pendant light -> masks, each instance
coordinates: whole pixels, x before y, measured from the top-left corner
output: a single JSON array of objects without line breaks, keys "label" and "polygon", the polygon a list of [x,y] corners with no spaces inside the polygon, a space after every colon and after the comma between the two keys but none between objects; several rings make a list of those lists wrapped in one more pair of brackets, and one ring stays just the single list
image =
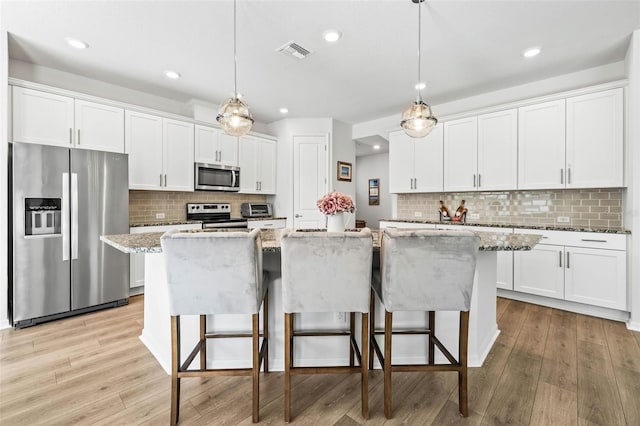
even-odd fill
[{"label": "pendant light", "polygon": [[236,40],[236,0],[234,0],[234,95],[223,103],[220,107],[216,119],[226,134],[233,136],[242,136],[246,134],[250,131],[254,121],[250,112],[247,104],[241,99],[237,89],[237,69]]},{"label": "pendant light", "polygon": [[[401,125],[407,135],[411,137],[418,138],[426,136],[430,133],[437,123],[437,119],[432,115],[431,107],[422,100],[421,91],[419,87],[417,99],[407,108],[403,112],[401,118]],[[418,85],[421,81],[420,55],[421,53],[421,3],[426,0],[410,0],[418,5],[419,26],[418,37]]]}]

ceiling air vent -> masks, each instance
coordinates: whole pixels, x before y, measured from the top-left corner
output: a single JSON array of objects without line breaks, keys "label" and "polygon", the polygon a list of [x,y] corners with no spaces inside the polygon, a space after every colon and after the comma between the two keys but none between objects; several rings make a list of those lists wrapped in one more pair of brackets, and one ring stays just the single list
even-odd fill
[{"label": "ceiling air vent", "polygon": [[296,43],[293,40],[286,43],[282,46],[275,50],[278,52],[281,52],[287,55],[292,56],[298,59],[303,59],[311,53],[311,52]]}]

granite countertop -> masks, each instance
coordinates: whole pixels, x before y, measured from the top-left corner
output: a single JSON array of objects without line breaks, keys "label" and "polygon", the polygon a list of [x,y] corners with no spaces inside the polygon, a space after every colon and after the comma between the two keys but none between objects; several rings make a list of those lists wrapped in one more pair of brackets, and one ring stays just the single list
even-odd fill
[{"label": "granite countertop", "polygon": [[[160,239],[164,232],[148,232],[150,233],[107,235],[99,238],[107,244],[126,253],[162,253]],[[480,251],[509,251],[530,250],[541,240],[542,236],[533,234],[507,234],[488,232],[480,232]],[[280,237],[283,229],[266,229],[261,231],[263,252],[280,252]],[[373,229],[374,249],[379,249],[381,232]],[[220,232],[231,231],[238,232],[238,229],[216,230],[191,230],[182,232]]]},{"label": "granite countertop", "polygon": [[560,225],[527,225],[503,224],[467,222],[462,224],[458,222],[442,222],[438,220],[423,220],[401,219],[381,219],[381,221],[390,222],[413,223],[462,226],[476,226],[500,228],[514,228],[538,230],[568,231],[575,232],[595,232],[602,233],[625,234],[631,234],[631,231],[621,228],[591,228],[582,226]]},{"label": "granite countertop", "polygon": [[[176,221],[151,222],[145,223],[130,223],[129,227],[138,227],[161,226],[179,225],[188,224],[201,224],[204,222],[200,220],[180,220]],[[266,217],[244,218],[248,221],[269,220],[286,220],[286,217]],[[241,218],[231,218],[234,219],[243,219]]]}]

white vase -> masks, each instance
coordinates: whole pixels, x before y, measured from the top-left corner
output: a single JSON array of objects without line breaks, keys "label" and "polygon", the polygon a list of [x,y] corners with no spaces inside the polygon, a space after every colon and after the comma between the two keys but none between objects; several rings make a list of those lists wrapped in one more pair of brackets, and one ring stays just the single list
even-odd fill
[{"label": "white vase", "polygon": [[332,215],[327,215],[327,232],[345,232],[345,223],[344,212],[339,212]]}]

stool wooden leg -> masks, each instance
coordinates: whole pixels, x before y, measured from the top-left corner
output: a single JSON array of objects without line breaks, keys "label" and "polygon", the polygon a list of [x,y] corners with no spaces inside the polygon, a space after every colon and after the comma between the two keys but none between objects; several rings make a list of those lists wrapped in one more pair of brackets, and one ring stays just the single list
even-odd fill
[{"label": "stool wooden leg", "polygon": [[259,384],[260,362],[259,333],[259,314],[257,313],[252,314],[252,352],[253,356],[252,375],[253,390],[252,395],[252,418],[254,423],[259,422]]},{"label": "stool wooden leg", "polygon": [[171,316],[171,350],[172,354],[171,369],[171,413],[170,424],[174,426],[177,424],[179,416],[180,394],[180,378],[178,377],[180,358],[180,331],[179,316]]},{"label": "stool wooden leg", "polygon": [[369,351],[369,335],[368,324],[369,318],[367,313],[363,313],[361,318],[362,322],[361,339],[361,366],[362,372],[361,383],[362,415],[364,419],[369,419],[368,408],[368,381]]},{"label": "stool wooden leg", "polygon": [[369,369],[372,370],[373,368],[373,360],[375,352],[373,346],[373,341],[375,338],[375,292],[371,287],[370,292],[370,311],[369,315],[370,317],[369,328],[370,338],[368,350],[370,355],[369,358]]},{"label": "stool wooden leg", "polygon": [[284,392],[284,419],[286,423],[290,422],[291,416],[291,382],[290,371],[292,360],[292,313],[285,313],[285,334],[284,338],[285,342],[285,348],[284,353],[285,357]]},{"label": "stool wooden leg", "polygon": [[350,312],[349,315],[350,336],[349,345],[349,365],[350,367],[354,367],[355,363],[354,361],[355,355],[353,346],[351,342],[355,337],[355,312]]},{"label": "stool wooden leg", "polygon": [[430,331],[429,336],[429,340],[428,345],[429,343],[428,351],[429,355],[428,359],[431,366],[435,363],[434,356],[434,342],[433,338],[435,335],[435,312],[430,310],[428,314],[429,328]]},{"label": "stool wooden leg", "polygon": [[468,340],[469,312],[460,312],[459,343],[459,356],[460,370],[458,374],[459,376],[459,408],[460,412],[464,417],[468,417],[468,405],[467,382],[467,375],[468,371],[467,364]]},{"label": "stool wooden leg", "polygon": [[206,367],[206,361],[207,357],[206,350],[206,339],[205,335],[206,331],[206,315],[200,315],[200,341],[203,342],[200,349],[200,369],[205,371]]},{"label": "stool wooden leg", "polygon": [[384,407],[385,417],[389,419],[392,417],[392,362],[392,319],[393,313],[385,310],[385,324],[384,335],[385,339],[384,350]]},{"label": "stool wooden leg", "polygon": [[267,289],[263,303],[263,339],[265,343],[265,350],[263,358],[264,368],[264,372],[267,373],[269,372],[269,350],[268,323],[269,301],[268,303],[269,295],[269,290]]}]

